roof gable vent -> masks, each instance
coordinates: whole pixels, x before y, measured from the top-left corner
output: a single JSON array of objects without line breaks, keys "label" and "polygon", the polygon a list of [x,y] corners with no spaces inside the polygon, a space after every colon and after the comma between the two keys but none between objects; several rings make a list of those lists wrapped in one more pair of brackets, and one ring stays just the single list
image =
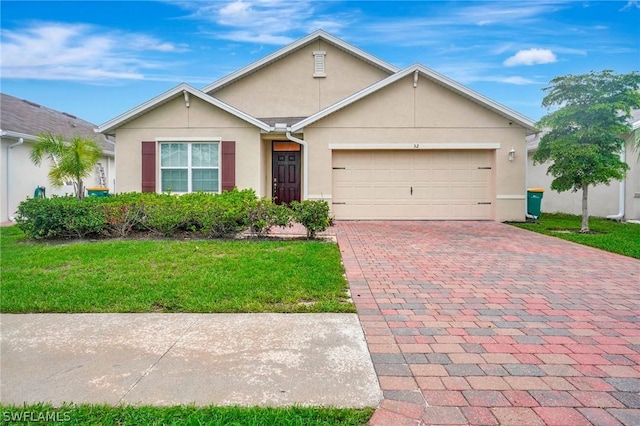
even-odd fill
[{"label": "roof gable vent", "polygon": [[314,72],[313,77],[326,77],[325,67],[325,63],[326,51],[313,51],[314,61]]}]

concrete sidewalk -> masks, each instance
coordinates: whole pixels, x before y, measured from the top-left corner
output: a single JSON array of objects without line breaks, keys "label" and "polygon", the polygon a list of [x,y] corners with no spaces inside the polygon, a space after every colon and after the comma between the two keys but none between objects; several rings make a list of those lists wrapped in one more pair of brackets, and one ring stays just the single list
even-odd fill
[{"label": "concrete sidewalk", "polygon": [[86,403],[174,405],[179,404],[265,406],[291,406],[377,407],[382,395],[358,318],[355,314],[1,314],[0,402],[13,404],[50,402],[56,405],[63,402]]}]

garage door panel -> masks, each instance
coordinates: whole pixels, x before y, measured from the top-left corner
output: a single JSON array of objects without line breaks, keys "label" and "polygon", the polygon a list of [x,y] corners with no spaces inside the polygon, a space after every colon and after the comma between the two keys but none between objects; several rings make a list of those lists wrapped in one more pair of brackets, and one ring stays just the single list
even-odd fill
[{"label": "garage door panel", "polygon": [[457,169],[453,169],[451,173],[451,182],[463,182],[467,183],[473,181],[472,176],[471,170],[465,169],[461,170]]},{"label": "garage door panel", "polygon": [[452,186],[450,190],[449,195],[450,199],[455,200],[462,200],[463,202],[467,202],[471,197],[471,191],[469,187],[457,186]]},{"label": "garage door panel", "polygon": [[402,183],[410,183],[414,181],[414,174],[412,170],[408,169],[403,169],[399,168],[393,171],[393,173],[389,173],[390,180],[393,182]]},{"label": "garage door panel", "polygon": [[483,201],[489,200],[491,196],[490,192],[488,187],[484,186],[473,186],[470,188],[471,192],[471,198],[480,202]]},{"label": "garage door panel", "polygon": [[432,171],[432,177],[431,181],[434,183],[446,183],[450,182],[451,170],[449,169],[442,169],[434,168]]},{"label": "garage door panel", "polygon": [[337,219],[432,219],[436,220],[457,219],[490,219],[492,214],[491,195],[492,163],[491,151],[333,151],[333,213]]}]

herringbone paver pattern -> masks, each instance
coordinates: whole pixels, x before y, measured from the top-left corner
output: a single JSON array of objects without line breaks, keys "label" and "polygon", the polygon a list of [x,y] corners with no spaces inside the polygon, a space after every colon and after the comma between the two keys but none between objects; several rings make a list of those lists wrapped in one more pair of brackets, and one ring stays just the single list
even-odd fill
[{"label": "herringbone paver pattern", "polygon": [[437,425],[640,425],[640,261],[491,222],[338,222],[335,228],[351,290],[385,398],[370,422],[374,425],[430,424]]}]

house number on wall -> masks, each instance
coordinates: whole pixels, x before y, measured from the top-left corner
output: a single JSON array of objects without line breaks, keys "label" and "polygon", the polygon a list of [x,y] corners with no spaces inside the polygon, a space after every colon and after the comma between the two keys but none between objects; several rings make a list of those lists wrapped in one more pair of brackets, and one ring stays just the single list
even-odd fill
[{"label": "house number on wall", "polygon": [[414,149],[418,149],[419,148],[419,144],[414,144]]}]

